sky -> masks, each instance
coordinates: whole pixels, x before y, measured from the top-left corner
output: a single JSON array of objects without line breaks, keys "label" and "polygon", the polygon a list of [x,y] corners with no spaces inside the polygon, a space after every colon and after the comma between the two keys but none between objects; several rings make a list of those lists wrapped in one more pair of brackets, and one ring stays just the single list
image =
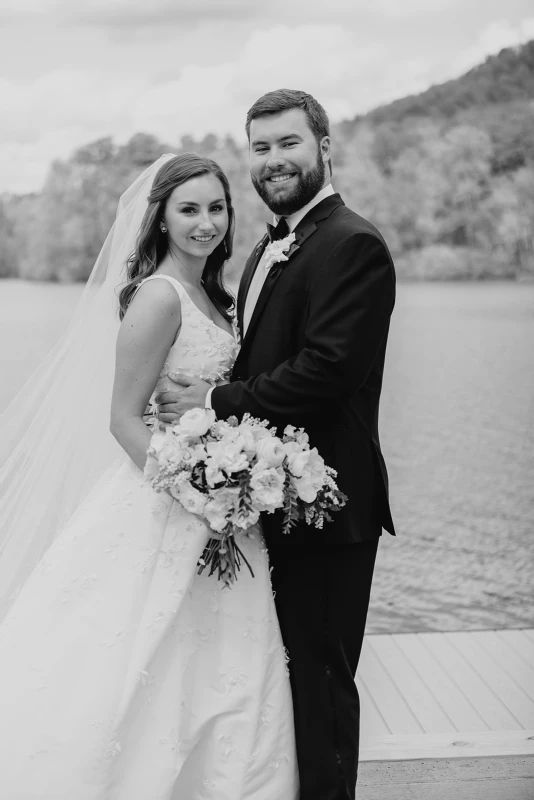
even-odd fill
[{"label": "sky", "polygon": [[245,142],[244,121],[248,107],[264,92],[282,87],[303,89],[317,96],[334,123],[459,75],[499,50],[534,38],[534,8],[529,0],[315,0],[24,0],[0,0],[0,192],[39,192],[52,159],[67,158],[77,147],[108,135],[120,144],[138,132],[150,133],[175,146],[183,134],[230,133]]}]

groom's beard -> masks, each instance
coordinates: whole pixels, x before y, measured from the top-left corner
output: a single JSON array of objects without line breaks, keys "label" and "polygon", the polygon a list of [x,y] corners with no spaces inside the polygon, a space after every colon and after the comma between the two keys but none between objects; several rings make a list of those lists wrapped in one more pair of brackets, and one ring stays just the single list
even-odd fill
[{"label": "groom's beard", "polygon": [[315,166],[305,173],[297,173],[298,182],[291,193],[285,193],[280,197],[276,197],[276,190],[272,193],[271,185],[266,179],[278,173],[271,172],[260,180],[251,172],[251,180],[260,197],[273,213],[279,216],[290,216],[309,203],[323,187],[325,176],[325,165],[319,152]]}]

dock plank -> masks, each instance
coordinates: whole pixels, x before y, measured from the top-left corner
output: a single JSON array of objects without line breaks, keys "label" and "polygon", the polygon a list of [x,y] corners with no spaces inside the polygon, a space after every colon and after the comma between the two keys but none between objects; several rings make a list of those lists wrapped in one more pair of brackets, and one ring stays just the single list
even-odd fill
[{"label": "dock plank", "polygon": [[486,722],[491,730],[520,730],[522,726],[494,692],[489,689],[479,675],[465,658],[447,639],[445,634],[420,634],[421,641],[442,665],[466,697],[468,697],[478,713]]},{"label": "dock plank", "polygon": [[532,650],[534,643],[533,631],[524,629],[515,631],[493,631],[370,635],[365,637],[357,678],[361,700],[361,761],[406,761],[416,759],[444,759],[522,755],[534,756],[534,696]]},{"label": "dock plank", "polygon": [[494,757],[504,755],[534,755],[534,730],[528,731],[512,731],[466,732],[460,734],[434,734],[394,735],[375,737],[360,749],[360,760],[365,761],[390,761],[420,758]]},{"label": "dock plank", "polygon": [[534,641],[529,638],[525,630],[497,630],[495,634],[515,650],[520,657],[524,660],[527,665],[534,667]]},{"label": "dock plank", "polygon": [[404,634],[394,636],[398,646],[422,676],[430,690],[442,707],[447,708],[447,712],[457,731],[467,730],[472,731],[489,731],[489,726],[456,684],[441,664],[421,641],[418,634]]},{"label": "dock plank", "polygon": [[403,696],[373,651],[367,638],[362,648],[359,666],[359,672],[377,707],[391,732],[398,734],[414,734],[423,732],[422,726],[417,721]]},{"label": "dock plank", "polygon": [[499,665],[478,642],[474,635],[470,632],[446,633],[445,638],[454,645],[481,677],[486,684],[519,723],[524,728],[534,728],[534,702]]},{"label": "dock plank", "polygon": [[381,663],[397,686],[425,733],[452,732],[457,730],[447,713],[429,689],[421,673],[415,669],[412,663],[398,646],[396,637],[389,635],[375,635],[368,643]]},{"label": "dock plank", "polygon": [[[474,632],[471,634],[473,638],[494,660],[516,683],[527,696],[530,700],[534,701],[534,666],[529,666],[510,644],[504,639],[498,636],[496,632],[492,631],[485,631],[481,632]],[[534,723],[528,725],[525,727],[534,727]]]},{"label": "dock plank", "polygon": [[391,732],[381,714],[364,681],[359,674],[356,681],[360,700],[360,711],[361,725],[360,736],[362,741],[366,741],[376,736],[390,735]]}]

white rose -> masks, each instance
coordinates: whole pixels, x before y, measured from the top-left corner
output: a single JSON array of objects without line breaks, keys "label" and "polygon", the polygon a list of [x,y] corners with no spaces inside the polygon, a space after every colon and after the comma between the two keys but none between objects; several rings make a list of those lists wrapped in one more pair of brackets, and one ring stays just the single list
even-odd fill
[{"label": "white rose", "polygon": [[291,453],[298,453],[302,452],[302,447],[294,440],[283,443],[284,451],[288,457]]},{"label": "white rose", "polygon": [[248,458],[252,458],[256,451],[256,443],[254,432],[254,428],[250,425],[246,423],[242,423],[238,428],[239,434],[236,440],[247,455]]},{"label": "white rose", "polygon": [[215,413],[212,409],[204,408],[193,408],[184,413],[179,422],[178,427],[180,432],[185,434],[190,437],[197,437],[204,436],[215,421]]},{"label": "white rose", "polygon": [[205,444],[207,455],[211,462],[218,464],[224,455],[224,451],[225,443],[222,441],[209,441]]},{"label": "white rose", "polygon": [[299,496],[305,502],[311,503],[315,501],[317,494],[323,487],[327,478],[326,470],[323,458],[320,455],[315,447],[311,450],[306,452],[308,459],[301,475],[296,477],[293,481]]},{"label": "white rose", "polygon": [[166,432],[163,441],[158,446],[156,450],[156,457],[160,464],[170,464],[168,463],[178,464],[183,460],[184,446],[183,439],[173,434],[170,428]]},{"label": "white rose", "polygon": [[262,472],[270,467],[269,463],[263,458],[258,458],[249,472],[252,474],[256,474]]},{"label": "white rose", "polygon": [[306,433],[304,429],[299,429],[298,433],[297,431],[296,439],[299,444],[304,446],[308,446],[309,442],[309,437],[307,433]]},{"label": "white rose", "polygon": [[159,464],[155,457],[149,452],[145,463],[144,472],[144,476],[147,481],[152,482],[153,479],[158,476],[160,468]]},{"label": "white rose", "polygon": [[271,436],[270,432],[264,426],[256,425],[253,428],[253,434],[256,441],[266,438]]},{"label": "white rose", "polygon": [[266,268],[270,268],[275,263],[282,261],[288,261],[288,256],[284,255],[290,248],[297,236],[292,232],[282,239],[271,242],[267,247],[265,251],[265,264]]},{"label": "white rose", "polygon": [[289,470],[296,477],[301,477],[303,474],[309,460],[311,451],[309,450],[301,450],[299,446],[299,450],[294,450],[287,455]]},{"label": "white rose", "polygon": [[300,499],[307,503],[312,503],[316,500],[317,494],[317,489],[315,489],[308,477],[306,475],[305,477],[292,479]]},{"label": "white rose", "polygon": [[219,470],[223,470],[228,473],[233,473],[246,469],[249,465],[246,454],[241,448],[240,442],[227,442],[223,440],[216,442],[207,442],[206,449],[209,457],[207,462],[210,466]]},{"label": "white rose", "polygon": [[238,527],[244,530],[246,530],[254,525],[259,520],[260,512],[257,508],[253,508],[239,511],[239,514],[237,510],[231,517],[230,521]]},{"label": "white rose", "polygon": [[216,420],[212,426],[212,432],[214,436],[218,438],[222,438],[231,428],[227,421],[223,420]]},{"label": "white rose", "polygon": [[155,430],[152,435],[150,441],[149,446],[149,450],[155,457],[158,454],[169,433],[169,429],[168,428],[164,430],[160,429]]},{"label": "white rose", "polygon": [[160,466],[160,454],[163,446],[168,440],[170,433],[169,429],[166,430],[156,429],[152,435],[147,453],[147,458],[144,469],[144,476],[148,481],[152,481],[159,474]]},{"label": "white rose", "polygon": [[234,513],[239,501],[239,488],[221,488],[212,492],[204,507],[203,514],[212,529],[220,533],[226,527],[228,520]]},{"label": "white rose", "polygon": [[266,511],[271,512],[283,506],[284,496],[283,490],[285,481],[285,475],[284,470],[280,467],[275,468],[268,468],[253,474],[250,481],[250,486],[252,490],[252,500],[256,508],[260,511]]},{"label": "white rose", "polygon": [[198,444],[185,447],[184,458],[190,468],[199,462],[205,462],[207,457],[206,447],[202,444]]},{"label": "white rose", "polygon": [[228,443],[232,443],[236,441],[239,437],[239,431],[237,427],[227,426],[223,431],[222,435],[219,440]]},{"label": "white rose", "polygon": [[206,462],[205,475],[208,485],[212,488],[218,484],[226,481],[224,473],[220,471],[218,467],[210,463],[210,458]]},{"label": "white rose", "polygon": [[239,472],[250,467],[246,453],[236,447],[228,450],[225,455],[225,460],[223,466],[223,468],[226,472],[231,473]]},{"label": "white rose", "polygon": [[277,437],[269,436],[258,440],[256,444],[256,451],[258,458],[265,460],[269,466],[276,467],[280,466],[284,460],[285,456],[285,451],[281,441]]},{"label": "white rose", "polygon": [[188,512],[199,515],[202,515],[207,501],[207,496],[188,483],[183,483],[173,491],[173,495]]}]

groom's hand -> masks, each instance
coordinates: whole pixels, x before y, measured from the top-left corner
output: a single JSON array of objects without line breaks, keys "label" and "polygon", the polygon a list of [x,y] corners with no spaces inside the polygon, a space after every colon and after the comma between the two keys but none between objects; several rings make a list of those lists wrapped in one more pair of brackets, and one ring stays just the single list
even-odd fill
[{"label": "groom's hand", "polygon": [[183,375],[179,373],[169,373],[167,377],[177,384],[177,391],[168,391],[158,394],[155,399],[159,407],[158,419],[166,423],[176,423],[187,410],[199,407],[204,408],[206,396],[211,386],[206,382],[197,378]]}]

